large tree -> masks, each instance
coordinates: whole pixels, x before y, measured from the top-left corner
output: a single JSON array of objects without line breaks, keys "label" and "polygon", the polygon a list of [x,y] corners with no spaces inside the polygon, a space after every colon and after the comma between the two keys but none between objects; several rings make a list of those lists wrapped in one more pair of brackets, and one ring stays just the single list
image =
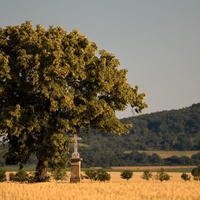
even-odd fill
[{"label": "large tree", "polygon": [[68,33],[60,27],[50,27],[47,30],[38,24],[35,29],[30,22],[26,22],[18,26],[9,26],[4,29],[0,27],[0,134],[5,137],[9,145],[9,149],[6,155],[6,164],[22,164],[26,162],[32,153],[38,157],[38,164],[36,168],[38,181],[42,181],[46,174],[49,161],[55,164],[66,161],[69,148],[69,133],[79,133],[80,129],[87,131],[88,127],[106,132],[121,133],[127,133],[131,125],[126,124],[122,124],[115,114],[116,111],[122,111],[126,109],[127,105],[131,105],[137,112],[141,112],[147,105],[143,102],[145,94],[140,94],[136,85],[133,89],[128,83],[126,78],[127,70],[119,70],[119,60],[114,55],[109,53],[104,50],[98,50],[97,45],[75,30]]}]

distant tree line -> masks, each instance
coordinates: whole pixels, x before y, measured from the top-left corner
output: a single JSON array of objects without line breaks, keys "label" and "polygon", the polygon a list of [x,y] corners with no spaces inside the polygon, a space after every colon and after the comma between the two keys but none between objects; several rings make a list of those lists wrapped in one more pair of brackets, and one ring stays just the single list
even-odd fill
[{"label": "distant tree line", "polygon": [[[166,158],[161,158],[158,154],[154,153],[151,155],[146,154],[148,153],[143,152],[141,153],[137,151],[133,151],[132,153],[126,154],[121,154],[117,155],[111,154],[104,154],[100,155],[96,153],[92,156],[84,157],[83,161],[82,162],[82,167],[95,167],[100,166],[104,168],[108,168],[112,166],[146,166],[150,165],[155,166],[163,166],[161,165],[171,166],[182,165],[180,166],[193,165],[200,165],[200,152],[192,155],[191,157],[187,156],[183,156],[177,157],[179,156],[173,156]],[[36,157],[32,156],[27,163],[27,165],[36,165],[37,161]],[[5,165],[5,161],[3,157],[1,157],[0,162],[0,167],[6,166]],[[98,157],[94,156],[98,155]],[[87,155],[89,154],[84,154]]]},{"label": "distant tree line", "polygon": [[86,157],[86,159],[81,163],[83,163],[83,167],[91,167],[100,166],[106,168],[108,168],[112,166],[149,166],[149,165],[156,166],[160,166],[164,165],[169,166],[174,166],[178,165],[182,166],[191,165],[200,165],[200,153],[194,154],[191,157],[187,156],[183,156],[177,157],[179,156],[173,156],[166,158],[162,158],[157,154],[155,153],[151,155],[147,155],[146,153],[140,153],[137,151],[135,151],[130,154],[123,154],[113,157],[108,155],[108,154],[101,156],[96,159],[93,157],[90,158]]}]

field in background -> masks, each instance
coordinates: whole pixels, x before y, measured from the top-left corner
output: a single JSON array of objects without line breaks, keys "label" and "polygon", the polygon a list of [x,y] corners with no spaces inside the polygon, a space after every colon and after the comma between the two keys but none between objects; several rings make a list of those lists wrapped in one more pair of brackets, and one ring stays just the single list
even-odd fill
[{"label": "field in background", "polygon": [[143,172],[145,170],[149,170],[153,172],[153,171],[155,172],[159,170],[161,168],[165,169],[166,172],[177,172],[181,173],[185,172],[186,173],[190,173],[194,167],[197,167],[195,166],[119,166],[115,167],[112,167],[112,170],[115,171],[132,170],[134,172]]},{"label": "field in background", "polygon": [[70,184],[69,180],[61,182],[53,181],[49,183],[23,184],[17,183],[0,183],[0,199],[9,200],[23,200],[27,199],[34,200],[52,200],[56,199],[63,200],[106,200],[135,200],[133,199],[142,200],[146,199],[159,200],[185,200],[183,199],[199,200],[200,194],[200,185],[198,181],[193,181],[187,182],[183,181],[180,177],[180,173],[169,173],[172,179],[166,182],[161,182],[157,180],[152,180],[148,181],[141,179],[142,172],[135,172],[132,178],[128,181],[124,180],[120,178],[120,172],[110,172],[111,176],[110,182],[100,183],[102,182],[91,182],[88,180],[82,180],[82,182],[77,184]]},{"label": "field in background", "polygon": [[157,154],[162,158],[167,158],[173,156],[181,157],[182,156],[186,156],[190,157],[194,154],[196,154],[200,152],[200,151],[164,151],[160,150],[150,151],[144,151],[142,150],[137,152],[142,153],[143,153],[143,152],[147,154],[148,155],[152,155],[153,153]]}]

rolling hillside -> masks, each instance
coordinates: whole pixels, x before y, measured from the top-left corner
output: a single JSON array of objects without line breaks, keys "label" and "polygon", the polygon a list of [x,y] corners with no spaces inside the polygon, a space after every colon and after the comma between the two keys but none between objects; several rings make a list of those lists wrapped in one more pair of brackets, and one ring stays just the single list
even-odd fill
[{"label": "rolling hillside", "polygon": [[130,133],[125,135],[107,134],[93,130],[89,135],[81,134],[82,140],[79,149],[81,156],[85,159],[83,161],[86,165],[90,165],[92,161],[94,165],[99,165],[100,162],[102,166],[103,164],[109,163],[112,165],[121,165],[126,164],[131,162],[131,157],[134,152],[141,150],[165,150],[172,151],[176,150],[180,151],[193,150],[197,151],[200,150],[200,103],[198,103],[186,108],[184,108],[177,110],[164,111],[127,118],[122,119],[123,123],[129,123],[133,124],[133,128],[130,131]]}]

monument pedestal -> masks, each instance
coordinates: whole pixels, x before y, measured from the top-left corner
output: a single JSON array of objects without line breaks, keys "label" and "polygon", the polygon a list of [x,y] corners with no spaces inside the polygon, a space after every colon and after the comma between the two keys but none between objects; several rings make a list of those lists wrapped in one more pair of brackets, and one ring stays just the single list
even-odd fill
[{"label": "monument pedestal", "polygon": [[71,172],[70,183],[76,183],[80,182],[81,178],[80,177],[81,166],[81,162],[82,158],[71,158]]}]

